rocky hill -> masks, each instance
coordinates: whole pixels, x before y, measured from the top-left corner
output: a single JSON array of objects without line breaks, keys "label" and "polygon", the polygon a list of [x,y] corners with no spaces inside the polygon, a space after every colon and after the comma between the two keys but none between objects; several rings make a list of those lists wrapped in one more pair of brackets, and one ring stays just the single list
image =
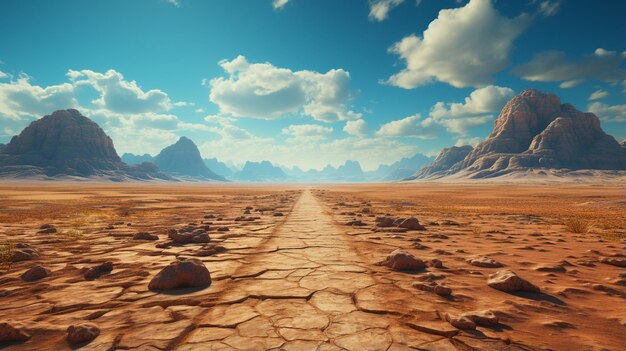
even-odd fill
[{"label": "rocky hill", "polygon": [[217,175],[206,166],[195,143],[186,137],[181,137],[177,142],[163,149],[153,160],[162,172],[168,173],[176,176],[189,177],[204,180],[214,180],[225,181],[224,177]]},{"label": "rocky hill", "polygon": [[558,169],[579,170],[583,169],[604,170],[626,170],[626,148],[622,147],[614,138],[603,131],[598,118],[593,114],[579,111],[570,104],[562,104],[556,95],[531,89],[522,92],[507,103],[494,124],[494,128],[489,136],[466,155],[463,159],[448,167],[444,165],[437,167],[437,160],[449,156],[450,149],[445,149],[429,169],[424,169],[417,172],[414,178],[435,178],[453,175],[468,178],[486,178],[497,177],[515,172],[524,172],[530,169]]},{"label": "rocky hill", "polygon": [[433,175],[439,174],[448,170],[457,163],[464,160],[465,157],[474,149],[468,145],[458,147],[454,146],[449,148],[444,148],[432,163],[420,169],[412,176],[408,178],[408,180],[426,178]]},{"label": "rocky hill", "polygon": [[276,181],[284,181],[288,179],[287,175],[280,167],[274,166],[271,162],[267,161],[257,162],[247,161],[242,170],[233,175],[233,179],[243,181],[257,181],[261,182]]},{"label": "rocky hill", "polygon": [[14,136],[8,144],[0,150],[0,177],[11,178],[57,178],[66,176],[73,177],[103,177],[111,180],[140,179],[170,179],[153,168],[145,166],[137,167],[130,166],[122,162],[115,149],[112,141],[98,125],[74,109],[54,111],[55,112],[31,123],[18,136]]}]

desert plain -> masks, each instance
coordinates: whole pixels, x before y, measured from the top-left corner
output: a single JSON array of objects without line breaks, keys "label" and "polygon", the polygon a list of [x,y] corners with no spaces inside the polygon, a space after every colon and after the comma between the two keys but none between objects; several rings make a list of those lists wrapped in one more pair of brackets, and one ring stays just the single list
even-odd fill
[{"label": "desert plain", "polygon": [[[123,184],[75,183],[13,183],[0,184],[0,334],[11,334],[22,340],[0,344],[0,350],[535,350],[624,350],[626,343],[626,193],[623,183],[556,184],[552,183],[449,184],[445,183],[290,185],[192,184],[133,183]],[[211,277],[190,285],[189,272],[161,270],[174,263],[189,262],[206,267]]]}]

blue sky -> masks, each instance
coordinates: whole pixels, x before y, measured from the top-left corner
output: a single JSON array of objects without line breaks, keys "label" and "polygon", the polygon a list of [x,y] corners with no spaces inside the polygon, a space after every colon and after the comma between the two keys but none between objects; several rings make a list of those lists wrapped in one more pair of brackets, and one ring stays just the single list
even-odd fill
[{"label": "blue sky", "polygon": [[7,0],[0,3],[0,141],[5,143],[31,121],[57,109],[74,107],[99,123],[112,138],[119,152],[155,153],[185,134],[198,144],[203,155],[237,163],[267,159],[281,165],[320,168],[327,164],[338,165],[348,159],[359,160],[366,170],[419,152],[433,156],[445,146],[475,143],[488,135],[503,103],[527,87],[556,93],[564,101],[600,116],[604,129],[619,140],[626,138],[626,5],[623,1],[525,0],[516,1],[396,0],[253,0],[209,0],[59,1]]}]

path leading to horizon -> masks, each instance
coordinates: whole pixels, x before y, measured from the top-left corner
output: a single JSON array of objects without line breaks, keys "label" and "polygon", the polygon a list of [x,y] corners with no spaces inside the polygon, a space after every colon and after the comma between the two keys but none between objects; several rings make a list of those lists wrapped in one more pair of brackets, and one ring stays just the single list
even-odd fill
[{"label": "path leading to horizon", "polygon": [[[350,244],[346,235],[335,225],[331,216],[310,190],[305,190],[284,223],[267,242],[234,273],[231,282],[220,293],[215,305],[198,322],[198,327],[187,336],[176,349],[181,350],[205,349],[210,350],[232,349],[251,350],[279,349],[284,350],[404,350],[419,349],[455,350],[467,346],[460,341],[449,339],[459,331],[440,319],[429,303],[421,305],[411,292],[378,277]],[[476,340],[477,344],[487,347],[487,343]]]}]

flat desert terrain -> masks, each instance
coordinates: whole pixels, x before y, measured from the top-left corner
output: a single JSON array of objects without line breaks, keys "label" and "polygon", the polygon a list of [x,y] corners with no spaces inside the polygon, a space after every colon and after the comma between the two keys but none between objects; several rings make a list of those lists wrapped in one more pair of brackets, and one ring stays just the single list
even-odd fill
[{"label": "flat desert terrain", "polygon": [[56,183],[0,184],[0,334],[18,340],[0,345],[3,350],[530,350],[624,350],[626,337],[626,192],[622,184],[445,184],[441,183],[337,185],[209,185]]}]

